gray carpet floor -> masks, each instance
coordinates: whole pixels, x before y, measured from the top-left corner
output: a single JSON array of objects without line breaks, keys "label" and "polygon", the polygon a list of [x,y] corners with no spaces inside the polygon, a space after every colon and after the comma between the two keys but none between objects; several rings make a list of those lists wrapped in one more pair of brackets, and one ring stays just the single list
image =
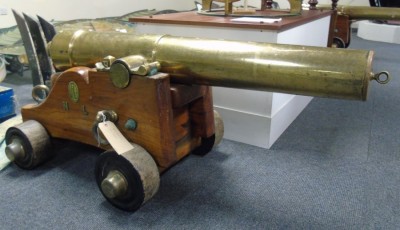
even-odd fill
[{"label": "gray carpet floor", "polygon": [[[0,229],[400,229],[400,84],[400,45],[366,41],[353,36],[351,48],[376,50],[374,70],[389,70],[393,78],[390,84],[383,86],[373,82],[368,102],[315,98],[311,103],[269,150],[225,140],[214,150],[204,157],[190,156],[162,175],[160,189],[156,196],[134,214],[120,211],[105,201],[98,189],[94,179],[94,164],[99,153],[97,149],[70,142],[58,143],[57,156],[45,164],[32,171],[24,171],[12,165],[0,172]],[[30,101],[30,78],[11,75],[1,85],[13,87],[22,105]]]}]

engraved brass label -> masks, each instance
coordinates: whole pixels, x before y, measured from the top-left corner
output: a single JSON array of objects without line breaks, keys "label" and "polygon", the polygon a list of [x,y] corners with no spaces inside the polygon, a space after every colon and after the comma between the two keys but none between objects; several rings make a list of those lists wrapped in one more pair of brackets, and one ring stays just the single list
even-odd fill
[{"label": "engraved brass label", "polygon": [[72,81],[70,83],[69,81],[68,88],[68,93],[70,98],[73,102],[77,103],[79,99],[79,89],[77,84],[75,83],[77,82]]}]

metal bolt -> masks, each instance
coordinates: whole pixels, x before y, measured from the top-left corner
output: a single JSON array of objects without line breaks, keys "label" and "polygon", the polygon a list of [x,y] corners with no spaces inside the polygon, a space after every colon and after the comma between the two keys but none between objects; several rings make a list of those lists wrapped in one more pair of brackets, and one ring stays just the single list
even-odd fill
[{"label": "metal bolt", "polygon": [[106,197],[111,199],[119,197],[124,195],[126,192],[128,188],[128,184],[126,180],[126,179],[122,173],[116,170],[114,170],[109,172],[106,178],[102,181],[101,185],[101,189],[103,193]]},{"label": "metal bolt", "polygon": [[25,157],[25,153],[24,149],[20,140],[16,139],[14,139],[10,144],[6,146],[5,151],[6,155],[9,160],[13,162],[14,161],[17,159],[22,159]]},{"label": "metal bolt", "polygon": [[116,112],[111,110],[102,110],[97,113],[96,118],[95,118],[97,122],[101,122],[106,121],[116,122],[118,120],[118,116]]}]

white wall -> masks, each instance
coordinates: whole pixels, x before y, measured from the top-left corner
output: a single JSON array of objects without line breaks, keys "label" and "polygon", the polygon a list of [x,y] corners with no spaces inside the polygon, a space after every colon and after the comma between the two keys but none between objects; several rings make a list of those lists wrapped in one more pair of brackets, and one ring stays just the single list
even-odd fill
[{"label": "white wall", "polygon": [[67,20],[74,19],[93,18],[115,16],[120,16],[130,12],[145,9],[153,9],[162,10],[166,9],[185,10],[194,9],[194,1],[190,0],[107,0],[109,1],[101,0],[92,1],[84,0],[5,0],[0,0],[0,9],[4,9],[7,11],[7,15],[0,15],[0,28],[10,27],[16,24],[12,13],[11,9],[15,9],[19,12],[23,12],[29,15],[39,15],[48,20]]}]

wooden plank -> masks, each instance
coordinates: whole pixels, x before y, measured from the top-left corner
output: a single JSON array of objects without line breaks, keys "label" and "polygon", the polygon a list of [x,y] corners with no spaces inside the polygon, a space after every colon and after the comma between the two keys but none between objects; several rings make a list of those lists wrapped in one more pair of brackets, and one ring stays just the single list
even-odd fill
[{"label": "wooden plank", "polygon": [[205,86],[193,85],[173,84],[171,86],[171,93],[172,103],[174,108],[179,108],[190,103],[191,102],[203,96],[207,90]]},{"label": "wooden plank", "polygon": [[190,128],[189,115],[189,111],[187,106],[185,106],[178,109],[174,109],[173,113],[174,115],[174,124],[175,126],[174,131],[174,135],[175,141],[178,141],[188,136],[190,136]]},{"label": "wooden plank", "polygon": [[212,96],[212,91],[211,87],[207,87],[207,91],[205,95],[201,98],[192,103],[189,110],[191,119],[192,135],[195,136],[199,136],[203,138],[207,138],[215,134],[214,123],[213,103]]},{"label": "wooden plank", "polygon": [[351,23],[348,15],[337,15],[336,24],[336,26],[334,32],[334,37],[337,37],[342,39],[346,45],[348,45],[350,41],[350,25]]},{"label": "wooden plank", "polygon": [[192,148],[191,143],[191,138],[189,137],[187,137],[181,140],[176,143],[177,147],[176,150],[176,154],[179,160],[186,156],[191,152]]},{"label": "wooden plank", "polygon": [[328,38],[327,47],[332,47],[334,35],[335,33],[335,29],[337,17],[337,11],[332,11],[332,14],[329,27],[329,31]]}]

